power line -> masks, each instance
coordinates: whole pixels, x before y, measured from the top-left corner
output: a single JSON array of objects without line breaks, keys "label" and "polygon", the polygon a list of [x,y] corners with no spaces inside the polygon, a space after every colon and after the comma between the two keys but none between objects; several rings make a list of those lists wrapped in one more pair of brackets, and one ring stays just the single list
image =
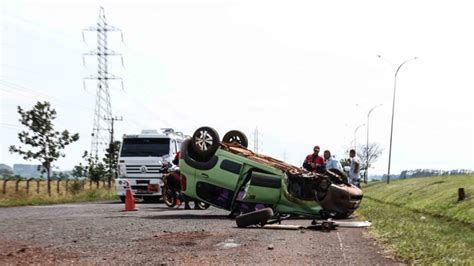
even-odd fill
[{"label": "power line", "polygon": [[16,83],[11,82],[6,80],[0,79],[0,83],[3,83],[3,85],[9,88],[0,88],[0,90],[9,91],[13,90],[19,92],[28,94],[36,97],[40,97],[45,98],[51,101],[57,102],[61,105],[68,107],[74,107],[82,110],[86,109],[90,110],[94,110],[92,108],[72,102],[57,98],[48,94],[41,92],[38,91]]}]

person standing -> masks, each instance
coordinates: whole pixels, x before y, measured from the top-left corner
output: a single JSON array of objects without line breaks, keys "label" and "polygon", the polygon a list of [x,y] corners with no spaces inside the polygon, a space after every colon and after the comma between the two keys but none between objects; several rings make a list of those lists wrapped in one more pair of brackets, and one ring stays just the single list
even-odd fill
[{"label": "person standing", "polygon": [[331,156],[331,152],[329,150],[325,150],[323,154],[325,161],[325,169],[328,170],[332,169],[336,169],[342,172],[343,170],[341,163],[335,159]]},{"label": "person standing", "polygon": [[320,156],[319,155],[320,147],[316,145],[313,149],[313,154],[308,154],[303,164],[303,167],[307,170],[311,172],[322,172],[324,168],[324,158]]},{"label": "person standing", "polygon": [[353,149],[351,149],[349,154],[350,158],[350,175],[349,175],[351,183],[356,186],[360,188],[360,164],[361,166],[360,160],[356,155],[356,151]]}]

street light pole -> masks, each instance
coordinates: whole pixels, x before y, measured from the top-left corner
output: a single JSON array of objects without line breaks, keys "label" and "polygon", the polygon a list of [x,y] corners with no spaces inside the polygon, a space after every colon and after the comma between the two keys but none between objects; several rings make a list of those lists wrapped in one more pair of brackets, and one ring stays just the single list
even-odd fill
[{"label": "street light pole", "polygon": [[360,127],[365,126],[365,124],[360,124],[362,125],[357,126],[354,131],[354,150],[356,150],[357,146],[356,147],[356,142],[357,132]]},{"label": "street light pole", "polygon": [[368,177],[369,159],[369,120],[371,112],[377,107],[381,106],[383,104],[379,104],[374,106],[369,110],[369,111],[367,115],[367,130],[366,149],[366,167],[364,177],[364,183],[366,183],[366,185],[368,181]]},{"label": "street light pole", "polygon": [[393,131],[394,117],[395,103],[397,76],[399,71],[403,65],[410,61],[418,59],[415,57],[404,61],[395,69],[394,65],[389,61],[381,56],[382,55],[377,55],[379,58],[389,63],[394,71],[394,89],[393,96],[392,111],[391,126],[390,137],[389,156],[388,167],[387,180],[387,184],[389,184],[390,180],[390,175],[391,159],[392,141]]}]

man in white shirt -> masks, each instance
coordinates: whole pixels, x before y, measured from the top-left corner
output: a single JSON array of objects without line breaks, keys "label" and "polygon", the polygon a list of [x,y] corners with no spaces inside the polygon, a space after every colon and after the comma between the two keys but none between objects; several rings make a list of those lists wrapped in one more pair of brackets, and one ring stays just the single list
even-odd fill
[{"label": "man in white shirt", "polygon": [[350,177],[350,182],[354,185],[360,188],[360,164],[361,166],[360,160],[356,155],[356,153],[354,149],[351,149],[350,152],[349,157],[350,155],[350,174],[349,179]]}]

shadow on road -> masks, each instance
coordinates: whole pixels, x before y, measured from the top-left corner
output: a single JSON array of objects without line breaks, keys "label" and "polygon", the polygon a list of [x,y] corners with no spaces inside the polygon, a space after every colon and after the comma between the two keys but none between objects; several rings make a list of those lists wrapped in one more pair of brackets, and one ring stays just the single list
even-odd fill
[{"label": "shadow on road", "polygon": [[180,215],[165,215],[145,216],[140,218],[147,219],[184,219],[195,220],[193,219],[200,220],[233,220],[229,218],[228,219],[227,215],[219,215],[191,214],[184,214]]}]

